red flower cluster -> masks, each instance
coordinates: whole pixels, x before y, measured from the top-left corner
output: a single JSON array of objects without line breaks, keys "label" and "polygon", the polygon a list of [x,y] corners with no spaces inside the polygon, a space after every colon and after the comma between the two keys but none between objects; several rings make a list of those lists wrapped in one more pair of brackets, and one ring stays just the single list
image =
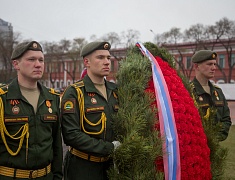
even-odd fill
[{"label": "red flower cluster", "polygon": [[[180,152],[181,170],[181,180],[208,180],[212,179],[211,175],[210,160],[210,150],[207,144],[207,139],[204,131],[199,113],[197,109],[194,104],[193,100],[184,85],[181,79],[177,74],[176,70],[170,67],[168,63],[164,61],[159,57],[155,57],[157,60],[164,76],[170,95],[172,103],[178,135]],[[163,163],[162,158],[157,158],[155,162],[158,170],[163,171]],[[146,90],[146,92],[154,93],[154,86],[152,78],[149,82],[149,86]],[[159,131],[159,123],[156,123],[155,128]],[[157,107],[156,100],[153,105]]]}]

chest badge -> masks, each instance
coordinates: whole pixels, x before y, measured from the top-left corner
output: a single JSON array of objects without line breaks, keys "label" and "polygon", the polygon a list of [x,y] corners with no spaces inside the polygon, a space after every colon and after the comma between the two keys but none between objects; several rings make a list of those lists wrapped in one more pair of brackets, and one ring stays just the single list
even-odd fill
[{"label": "chest badge", "polygon": [[91,98],[91,103],[93,104],[97,104],[97,100],[95,98]]},{"label": "chest badge", "polygon": [[46,105],[48,108],[49,113],[52,113],[51,102],[48,100],[46,100]]},{"label": "chest badge", "polygon": [[219,97],[217,91],[214,91],[214,95],[215,94],[217,100],[219,100]]},{"label": "chest badge", "polygon": [[19,107],[15,105],[15,106],[12,107],[12,110],[13,114],[18,114],[20,110],[20,108]]},{"label": "chest badge", "polygon": [[199,101],[203,101],[203,99],[200,95],[199,97]]},{"label": "chest badge", "polygon": [[13,114],[18,114],[20,111],[20,109],[17,105],[20,103],[19,100],[10,100],[10,104],[13,106],[12,109]]}]

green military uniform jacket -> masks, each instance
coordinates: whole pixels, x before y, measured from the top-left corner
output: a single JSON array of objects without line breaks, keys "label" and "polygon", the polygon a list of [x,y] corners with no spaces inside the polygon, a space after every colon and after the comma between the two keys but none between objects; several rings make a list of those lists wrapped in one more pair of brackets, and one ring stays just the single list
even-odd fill
[{"label": "green military uniform jacket", "polygon": [[[7,150],[4,144],[2,135],[0,139],[0,166],[2,166],[19,169],[34,170],[44,168],[51,163],[51,168],[52,174],[47,176],[51,178],[42,177],[36,179],[61,180],[62,178],[62,147],[60,123],[60,113],[59,107],[60,99],[59,95],[54,93],[49,89],[43,86],[38,83],[38,87],[40,88],[40,94],[38,102],[38,106],[36,114],[35,114],[33,106],[22,96],[18,83],[18,79],[14,79],[9,85],[1,88],[1,96],[3,103],[3,107],[0,111],[4,113],[4,121],[7,131],[12,135],[19,131],[21,127],[28,123],[29,125],[28,154],[26,151],[26,138],[24,139],[21,150],[19,152],[16,156],[12,156]],[[5,135],[7,144],[14,153],[19,145],[19,140],[12,139]],[[6,177],[0,177],[0,178],[7,179]]]},{"label": "green military uniform jacket", "polygon": [[[112,115],[117,112],[118,108],[118,102],[116,94],[117,89],[116,84],[106,81],[105,81],[107,92],[107,100],[103,97],[101,93],[96,89],[90,78],[86,75],[82,80],[68,87],[65,91],[62,97],[62,103],[61,107],[62,115],[62,131],[63,137],[65,144],[69,146],[87,154],[92,155],[98,157],[105,157],[109,156],[114,148],[112,142],[115,138],[114,136]],[[74,175],[74,178],[79,177],[82,179],[94,179],[98,180],[104,178],[97,172],[91,172],[89,166],[96,167],[95,169],[104,168],[102,163],[92,162],[74,157],[73,163],[67,162],[68,164],[68,170],[64,169],[69,173],[73,171]],[[78,101],[84,98],[84,114],[88,121],[84,120],[81,120],[80,115],[81,110]],[[102,131],[102,122],[98,123],[101,118],[103,112],[105,114],[106,120]],[[80,99],[78,96],[77,88],[83,93],[82,97]],[[76,161],[80,161],[80,163],[76,164]],[[68,159],[64,160],[68,161]],[[81,170],[79,173],[79,169]],[[75,167],[80,166],[82,167]]]},{"label": "green military uniform jacket", "polygon": [[197,102],[202,111],[203,115],[205,115],[208,108],[215,108],[216,110],[216,116],[214,120],[216,124],[217,123],[220,122],[221,126],[221,128],[219,132],[218,138],[221,142],[227,138],[231,124],[230,110],[229,109],[228,104],[222,91],[218,86],[214,85],[209,81],[210,90],[210,94],[207,93],[196,78],[195,77],[191,83],[193,89],[192,89]]}]

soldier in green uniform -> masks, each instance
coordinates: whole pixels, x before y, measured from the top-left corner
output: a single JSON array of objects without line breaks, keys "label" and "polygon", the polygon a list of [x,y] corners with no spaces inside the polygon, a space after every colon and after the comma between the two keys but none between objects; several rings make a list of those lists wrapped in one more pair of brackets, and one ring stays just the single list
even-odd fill
[{"label": "soldier in green uniform", "polygon": [[62,180],[62,148],[60,122],[59,118],[60,116],[59,106],[60,100],[59,95],[53,89],[49,89],[40,84],[38,81],[42,77],[44,69],[44,57],[41,45],[35,41],[23,42],[16,46],[12,54],[12,63],[17,72],[17,77],[8,84],[0,88],[0,131],[1,135],[0,140],[0,180],[6,180],[21,179],[23,180],[36,178],[38,180]]},{"label": "soldier in green uniform", "polygon": [[216,61],[217,55],[215,52],[208,50],[200,50],[192,56],[192,62],[194,63],[195,75],[196,75],[191,84],[194,96],[199,106],[202,110],[203,115],[205,115],[210,112],[208,108],[216,110],[216,114],[214,119],[215,123],[219,123],[220,125],[220,129],[218,133],[218,140],[221,141],[225,140],[227,138],[231,124],[230,110],[229,109],[228,104],[222,91],[219,87],[215,85],[210,82],[210,79],[214,77],[214,75],[216,68]]},{"label": "soldier in green uniform", "polygon": [[71,147],[70,148],[66,155],[65,160],[64,176],[65,180],[74,180],[78,179],[87,180],[103,180],[107,179],[107,171],[112,163],[109,157],[111,153],[120,143],[115,140],[113,129],[113,122],[112,115],[117,112],[118,108],[117,92],[117,88],[115,84],[105,80],[105,76],[109,75],[110,69],[110,62],[111,56],[109,50],[112,46],[107,42],[92,42],[83,47],[81,54],[83,58],[85,67],[87,68],[87,75],[81,80],[69,86],[65,91],[62,97],[62,103],[61,107],[62,115],[62,132],[65,144]]}]

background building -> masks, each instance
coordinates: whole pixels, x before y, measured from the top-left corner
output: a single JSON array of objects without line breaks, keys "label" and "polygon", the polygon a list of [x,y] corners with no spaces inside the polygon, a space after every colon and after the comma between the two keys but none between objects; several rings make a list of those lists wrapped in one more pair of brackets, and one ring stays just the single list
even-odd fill
[{"label": "background building", "polygon": [[13,34],[13,28],[11,24],[11,23],[5,21],[1,19],[0,20],[0,34],[1,38],[10,38],[8,37],[12,38]]}]

